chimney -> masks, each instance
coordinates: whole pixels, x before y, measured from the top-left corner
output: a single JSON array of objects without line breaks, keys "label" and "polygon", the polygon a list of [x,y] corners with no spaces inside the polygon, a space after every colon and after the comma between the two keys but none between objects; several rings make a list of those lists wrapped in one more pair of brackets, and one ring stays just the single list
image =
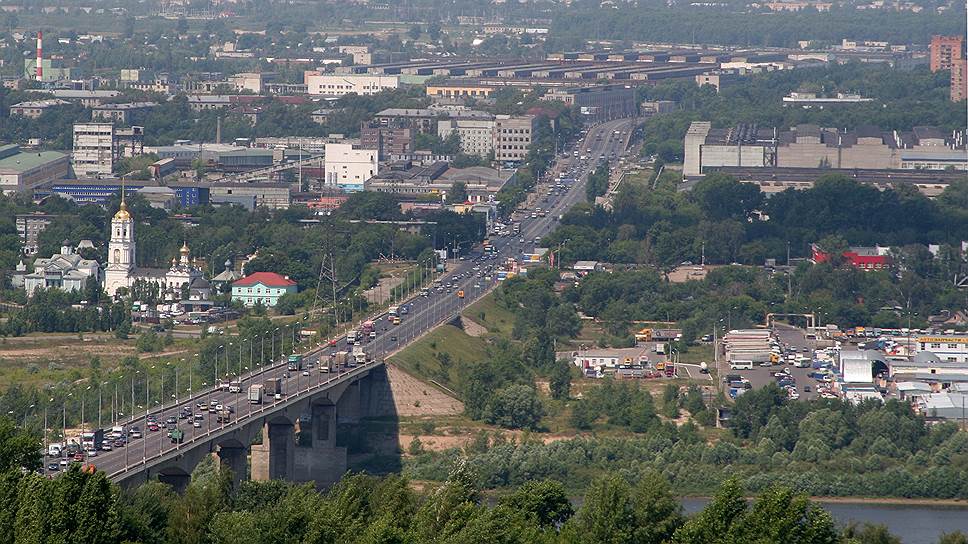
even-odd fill
[{"label": "chimney", "polygon": [[43,58],[42,51],[42,31],[38,31],[37,36],[37,46],[36,69],[36,79],[39,83],[43,81],[43,73],[42,62]]}]

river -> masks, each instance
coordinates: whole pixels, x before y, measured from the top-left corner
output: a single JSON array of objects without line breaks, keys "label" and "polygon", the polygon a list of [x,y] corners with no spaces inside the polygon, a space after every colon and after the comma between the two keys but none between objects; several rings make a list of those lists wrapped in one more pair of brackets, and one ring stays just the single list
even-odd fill
[{"label": "river", "polygon": [[[968,532],[968,505],[958,506],[954,505],[896,504],[852,502],[828,502],[817,500],[842,526],[852,522],[878,524],[884,525],[905,544],[937,544],[941,533],[959,531]],[[679,499],[686,513],[692,514],[700,510],[708,503],[710,499],[689,497]]]}]

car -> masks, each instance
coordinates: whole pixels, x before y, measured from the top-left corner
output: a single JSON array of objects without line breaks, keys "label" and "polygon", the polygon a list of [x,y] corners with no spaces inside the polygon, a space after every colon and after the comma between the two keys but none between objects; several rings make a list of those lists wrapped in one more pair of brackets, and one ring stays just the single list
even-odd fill
[{"label": "car", "polygon": [[803,391],[806,392],[811,392],[812,390],[811,386],[810,385],[806,385],[803,387]]},{"label": "car", "polygon": [[304,370],[303,372],[302,370],[302,376],[303,376],[307,377],[310,376],[310,372],[308,370]]},{"label": "car", "polygon": [[395,335],[391,335],[390,337],[390,341],[392,342],[396,342],[397,340],[397,336]]},{"label": "car", "polygon": [[48,471],[59,471],[61,466],[57,463],[49,463],[47,467]]},{"label": "car", "polygon": [[165,423],[170,425],[172,424],[176,424],[177,422],[177,420],[175,416],[170,416],[166,418]]},{"label": "car", "polygon": [[61,467],[67,467],[70,461],[68,459],[64,458],[59,461],[58,464]]},{"label": "car", "polygon": [[113,447],[117,449],[118,448],[124,447],[126,443],[123,439],[118,439],[114,441],[113,446]]},{"label": "car", "polygon": [[201,422],[197,420],[196,419],[193,423],[193,427],[196,428],[201,428],[202,426]]},{"label": "car", "polygon": [[103,442],[101,446],[101,450],[104,451],[109,452],[113,450],[113,445],[109,442]]},{"label": "car", "polygon": [[85,450],[85,456],[88,457],[94,457],[98,456],[98,453],[96,449],[92,448]]}]

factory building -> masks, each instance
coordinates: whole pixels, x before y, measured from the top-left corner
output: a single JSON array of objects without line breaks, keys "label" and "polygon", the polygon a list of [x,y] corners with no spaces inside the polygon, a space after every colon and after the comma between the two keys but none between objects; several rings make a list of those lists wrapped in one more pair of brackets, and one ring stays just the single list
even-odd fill
[{"label": "factory building", "polygon": [[701,177],[712,167],[807,168],[893,170],[968,170],[968,154],[964,132],[943,133],[935,127],[916,127],[910,132],[887,131],[874,127],[862,127],[848,131],[811,125],[799,125],[785,131],[745,124],[723,129],[713,129],[710,122],[698,121],[690,125],[684,140],[685,156],[683,173],[687,177]]}]

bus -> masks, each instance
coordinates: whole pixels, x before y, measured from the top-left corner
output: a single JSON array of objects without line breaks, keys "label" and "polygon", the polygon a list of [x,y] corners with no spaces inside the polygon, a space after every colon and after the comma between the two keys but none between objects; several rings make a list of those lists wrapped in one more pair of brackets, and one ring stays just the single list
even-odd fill
[{"label": "bus", "polygon": [[752,370],[754,367],[753,360],[730,360],[730,370]]}]

